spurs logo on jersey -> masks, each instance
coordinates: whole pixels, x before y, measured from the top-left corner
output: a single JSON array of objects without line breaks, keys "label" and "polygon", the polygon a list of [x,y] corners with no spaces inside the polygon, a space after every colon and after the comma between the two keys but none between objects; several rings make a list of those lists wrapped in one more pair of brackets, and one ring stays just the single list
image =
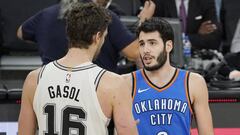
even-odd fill
[{"label": "spurs logo on jersey", "polygon": [[39,134],[45,135],[49,134],[54,135],[71,135],[75,134],[86,135],[106,135],[107,133],[106,127],[109,121],[102,111],[97,96],[96,92],[96,88],[102,75],[104,74],[105,70],[89,62],[76,67],[69,71],[67,67],[62,66],[57,61],[47,64],[41,71],[40,70],[37,89],[35,93],[34,100],[34,110],[36,113],[39,129]]}]

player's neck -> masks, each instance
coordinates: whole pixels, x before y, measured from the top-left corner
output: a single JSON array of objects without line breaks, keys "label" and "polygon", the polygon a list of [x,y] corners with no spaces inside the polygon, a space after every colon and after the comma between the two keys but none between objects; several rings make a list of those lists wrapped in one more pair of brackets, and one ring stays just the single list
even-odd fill
[{"label": "player's neck", "polygon": [[153,71],[146,71],[145,69],[145,72],[149,79],[156,85],[160,87],[163,86],[170,81],[175,72],[175,68],[173,67],[169,64],[165,64],[164,66],[157,70]]},{"label": "player's neck", "polygon": [[59,63],[69,67],[72,67],[77,66],[83,63],[89,62],[93,62],[92,61],[94,55],[90,49],[84,49],[74,48],[70,48],[68,52],[64,57],[57,61],[59,62]]},{"label": "player's neck", "polygon": [[148,75],[153,76],[165,76],[165,74],[168,74],[172,72],[172,70],[173,72],[175,68],[173,67],[169,64],[166,64],[164,65],[160,68],[156,70],[152,71],[149,71],[145,70]]}]

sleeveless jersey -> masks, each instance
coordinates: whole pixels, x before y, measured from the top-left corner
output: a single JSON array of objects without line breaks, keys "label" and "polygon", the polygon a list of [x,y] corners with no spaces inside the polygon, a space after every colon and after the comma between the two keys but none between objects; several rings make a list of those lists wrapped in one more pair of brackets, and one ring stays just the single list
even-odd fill
[{"label": "sleeveless jersey", "polygon": [[133,73],[133,114],[135,119],[139,119],[141,122],[137,125],[139,133],[139,135],[190,135],[190,130],[191,118],[192,112],[190,102],[188,95],[189,95],[187,88],[188,72],[180,69],[176,69],[174,75],[169,83],[164,86],[160,88],[153,84],[147,77],[144,70],[139,70]]},{"label": "sleeveless jersey", "polygon": [[98,84],[100,79],[104,73],[105,70],[90,62],[84,63],[79,66],[70,69],[61,65],[55,61],[50,63],[43,67],[39,74],[37,88],[35,93],[34,98],[33,104],[37,119],[39,131],[39,135],[107,135],[107,127],[109,120],[103,113],[97,97],[96,90]]}]

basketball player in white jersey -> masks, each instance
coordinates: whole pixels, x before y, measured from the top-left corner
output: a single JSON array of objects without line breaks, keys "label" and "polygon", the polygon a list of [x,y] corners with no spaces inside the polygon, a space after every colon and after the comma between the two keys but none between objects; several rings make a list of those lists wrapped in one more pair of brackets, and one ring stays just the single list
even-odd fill
[{"label": "basketball player in white jersey", "polygon": [[131,94],[124,83],[124,79],[120,76],[111,72],[105,70],[92,63],[92,61],[98,54],[107,33],[107,28],[111,18],[110,17],[106,10],[92,3],[84,4],[76,3],[69,12],[66,20],[67,26],[66,30],[69,40],[69,50],[65,57],[50,63],[40,69],[31,72],[26,78],[23,89],[21,109],[19,119],[19,135],[35,135],[36,130],[38,130],[39,135],[107,135],[107,124],[113,115],[117,131],[119,135],[137,135],[136,123],[133,118],[132,114],[131,99]]},{"label": "basketball player in white jersey", "polygon": [[174,37],[173,30],[168,22],[162,19],[156,18],[152,18],[142,23],[142,24],[138,29],[139,50],[144,67],[144,68],[136,71],[131,74],[125,75],[130,90],[133,89],[133,114],[135,119],[139,119],[141,123],[137,124],[139,135],[191,135],[191,119],[193,115],[196,118],[199,135],[213,135],[213,129],[211,113],[209,108],[207,87],[203,77],[195,73],[173,67],[170,63],[170,53],[173,49]]}]

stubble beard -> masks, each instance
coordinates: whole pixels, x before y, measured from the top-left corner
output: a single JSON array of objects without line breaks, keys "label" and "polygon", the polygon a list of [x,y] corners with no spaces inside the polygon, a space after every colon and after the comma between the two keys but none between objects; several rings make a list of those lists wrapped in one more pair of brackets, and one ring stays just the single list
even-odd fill
[{"label": "stubble beard", "polygon": [[141,60],[143,64],[145,70],[146,69],[148,71],[154,71],[159,69],[162,68],[165,63],[166,63],[167,59],[167,53],[164,47],[164,50],[161,52],[160,53],[157,58],[157,64],[156,64],[152,66],[147,66],[144,64],[142,56],[141,55]]}]

